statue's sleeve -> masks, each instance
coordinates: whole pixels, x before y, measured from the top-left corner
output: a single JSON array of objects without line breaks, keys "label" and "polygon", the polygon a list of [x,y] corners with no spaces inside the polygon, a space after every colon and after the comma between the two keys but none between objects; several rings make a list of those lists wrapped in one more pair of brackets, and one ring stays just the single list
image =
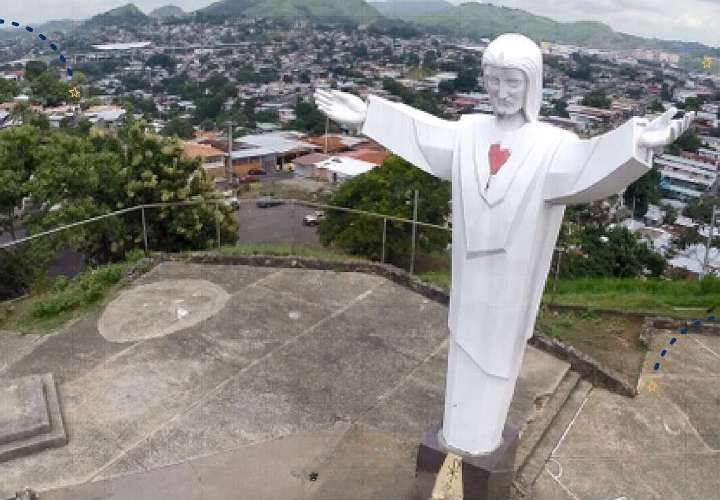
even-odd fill
[{"label": "statue's sleeve", "polygon": [[457,122],[450,122],[403,104],[392,102],[376,96],[369,96],[367,114],[362,130],[363,134],[381,144],[394,153],[428,173],[445,180],[451,180],[453,157],[457,126]]},{"label": "statue's sleeve", "polygon": [[567,204],[587,203],[606,198],[619,193],[626,187],[651,169],[652,163],[652,152],[638,145],[640,136],[647,121],[639,118],[633,118],[615,130],[587,140],[582,140],[571,134],[564,135],[551,161],[544,187],[544,198],[548,203]]}]

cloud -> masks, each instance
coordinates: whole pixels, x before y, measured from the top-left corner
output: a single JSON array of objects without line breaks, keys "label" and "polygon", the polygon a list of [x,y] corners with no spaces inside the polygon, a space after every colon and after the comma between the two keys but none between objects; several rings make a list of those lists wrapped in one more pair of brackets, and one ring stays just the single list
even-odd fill
[{"label": "cloud", "polygon": [[[522,9],[538,15],[546,16],[559,21],[571,21],[588,20],[604,22],[617,31],[648,37],[654,37],[671,40],[680,40],[701,42],[714,46],[720,46],[720,31],[717,27],[720,16],[720,0],[492,0],[493,4]],[[459,0],[451,0],[454,4],[463,3]]]}]

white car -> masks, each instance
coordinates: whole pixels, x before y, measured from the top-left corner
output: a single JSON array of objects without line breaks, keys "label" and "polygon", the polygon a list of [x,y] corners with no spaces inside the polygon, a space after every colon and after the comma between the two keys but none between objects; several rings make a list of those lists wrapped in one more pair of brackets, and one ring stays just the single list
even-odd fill
[{"label": "white car", "polygon": [[303,218],[303,224],[308,226],[317,225],[322,221],[326,219],[326,215],[324,211],[315,211],[311,214],[305,215]]}]

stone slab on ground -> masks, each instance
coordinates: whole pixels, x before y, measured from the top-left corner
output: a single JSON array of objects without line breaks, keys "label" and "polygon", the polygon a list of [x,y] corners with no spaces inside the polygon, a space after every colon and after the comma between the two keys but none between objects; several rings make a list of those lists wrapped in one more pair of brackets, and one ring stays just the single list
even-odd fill
[{"label": "stone slab on ground", "polygon": [[6,444],[50,431],[50,418],[42,378],[38,376],[29,376],[18,379],[0,381],[0,445]]},{"label": "stone slab on ground", "polygon": [[[32,394],[29,401],[20,399],[14,402],[22,405],[27,403],[34,408],[25,414],[35,412],[40,415],[31,415],[28,421],[23,422],[22,418],[14,420],[16,425],[14,433],[18,434],[19,429],[24,428],[26,432],[24,436],[0,445],[0,463],[8,461],[27,455],[38,453],[45,450],[65,445],[68,440],[54,379],[50,373],[44,375],[24,379]],[[36,422],[44,422],[46,417],[48,421],[48,426],[43,425],[41,429],[35,428],[33,433],[28,434],[27,430]],[[0,499],[8,492],[1,491],[5,486],[0,483]],[[37,395],[38,388],[36,384],[40,384],[41,395]]]}]

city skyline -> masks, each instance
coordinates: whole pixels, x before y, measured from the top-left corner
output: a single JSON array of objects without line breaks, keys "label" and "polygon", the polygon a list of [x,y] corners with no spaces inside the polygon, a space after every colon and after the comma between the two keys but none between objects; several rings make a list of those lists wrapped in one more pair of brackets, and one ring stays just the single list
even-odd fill
[{"label": "city skyline", "polygon": [[[681,2],[666,0],[493,0],[492,4],[516,8],[564,22],[585,20],[603,22],[620,32],[647,37],[653,37],[670,40],[696,41],[716,47],[720,46],[720,32],[713,28],[715,17],[720,11],[720,0],[688,0]],[[126,4],[129,0],[68,0],[62,3],[52,2],[48,0],[28,0],[21,3],[3,6],[0,17],[13,18],[24,23],[35,24],[58,19],[84,19]],[[197,10],[211,4],[214,0],[135,0],[135,4],[146,13],[168,4],[176,5],[187,11]],[[454,4],[465,3],[461,0],[449,0]]]}]

